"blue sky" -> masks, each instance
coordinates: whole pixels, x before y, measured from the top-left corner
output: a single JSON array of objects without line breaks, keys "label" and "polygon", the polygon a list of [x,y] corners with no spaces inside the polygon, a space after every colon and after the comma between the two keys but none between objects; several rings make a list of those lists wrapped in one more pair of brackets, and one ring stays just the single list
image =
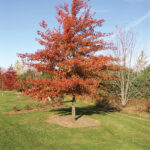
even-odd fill
[{"label": "blue sky", "polygon": [[[63,3],[64,1],[71,4],[71,0],[0,0],[0,66],[6,68],[12,64],[14,64],[19,59],[16,55],[16,53],[31,53],[37,50],[40,46],[37,41],[34,40],[38,37],[36,31],[40,29],[39,24],[42,20],[46,21],[51,29],[55,26],[57,26],[55,5]],[[101,18],[105,19],[105,23],[103,25],[101,29],[102,32],[115,32],[115,26],[117,25],[121,27],[124,26],[128,27],[137,32],[138,36],[137,53],[138,53],[140,49],[144,49],[147,55],[150,56],[150,0],[90,0],[89,4],[93,10],[97,12],[95,18]]]}]

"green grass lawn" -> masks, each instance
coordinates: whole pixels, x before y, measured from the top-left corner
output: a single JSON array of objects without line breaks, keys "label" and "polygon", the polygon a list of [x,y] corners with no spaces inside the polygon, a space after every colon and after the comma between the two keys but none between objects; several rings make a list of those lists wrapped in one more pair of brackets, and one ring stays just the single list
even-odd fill
[{"label": "green grass lawn", "polygon": [[[28,104],[33,107],[37,104],[33,103],[17,101],[17,95],[12,92],[5,92],[3,97],[0,95],[0,150],[150,150],[150,120],[129,115],[121,113],[115,112],[109,113],[98,110],[94,112],[94,107],[93,107],[83,103],[77,103],[78,111],[86,112],[84,114],[90,117],[101,121],[101,125],[96,127],[78,128],[68,128],[62,127],[58,125],[49,124],[44,121],[51,115],[58,113],[69,113],[69,111],[64,109],[53,111],[48,110],[32,112],[20,114],[12,114],[14,115],[3,114],[3,112],[12,111],[14,106],[17,105],[21,108]],[[92,110],[91,112],[90,107]]]}]

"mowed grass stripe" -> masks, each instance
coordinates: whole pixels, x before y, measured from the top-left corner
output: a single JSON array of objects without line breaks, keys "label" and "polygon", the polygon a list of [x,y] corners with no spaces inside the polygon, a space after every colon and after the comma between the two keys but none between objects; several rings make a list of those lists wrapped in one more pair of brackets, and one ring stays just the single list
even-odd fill
[{"label": "mowed grass stripe", "polygon": [[[53,124],[49,124],[45,121],[49,116],[54,114],[54,112],[47,110],[43,111],[20,114],[9,115],[3,114],[3,112],[10,111],[14,105],[18,104],[22,107],[27,104],[32,106],[32,103],[28,102],[18,102],[17,98],[17,94],[13,94],[13,92],[6,92],[4,96],[0,96],[0,150],[150,150],[150,120],[132,116],[120,113],[106,113],[94,114],[87,116],[101,121],[101,125],[96,127],[80,128],[77,129],[61,127],[61,126]],[[77,107],[81,108],[89,105],[79,102],[81,103],[77,103]]]}]

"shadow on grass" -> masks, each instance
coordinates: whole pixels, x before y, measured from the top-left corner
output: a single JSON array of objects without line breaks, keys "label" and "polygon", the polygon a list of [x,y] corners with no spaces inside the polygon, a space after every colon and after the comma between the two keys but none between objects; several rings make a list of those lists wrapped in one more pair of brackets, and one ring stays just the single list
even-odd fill
[{"label": "shadow on grass", "polygon": [[[100,114],[104,115],[108,113],[109,112],[119,112],[120,110],[121,109],[112,106],[108,103],[106,102],[102,102],[95,105],[91,105],[82,107],[76,107],[76,120],[83,116],[83,115],[87,115]],[[70,107],[66,108],[61,108],[53,110],[50,110],[50,112],[54,112],[58,114],[63,116],[66,115],[71,115],[72,108]]]}]

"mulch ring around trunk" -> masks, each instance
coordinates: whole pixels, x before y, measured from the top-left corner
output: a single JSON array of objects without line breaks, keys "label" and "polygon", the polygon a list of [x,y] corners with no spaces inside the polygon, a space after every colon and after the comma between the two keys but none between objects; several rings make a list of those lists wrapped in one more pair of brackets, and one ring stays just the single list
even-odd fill
[{"label": "mulch ring around trunk", "polygon": [[84,127],[99,126],[101,124],[100,121],[90,118],[86,117],[82,117],[77,119],[78,120],[73,120],[72,116],[66,116],[56,115],[52,115],[54,116],[50,116],[46,121],[48,123],[53,124],[57,124],[64,127],[73,128],[80,128]]}]

